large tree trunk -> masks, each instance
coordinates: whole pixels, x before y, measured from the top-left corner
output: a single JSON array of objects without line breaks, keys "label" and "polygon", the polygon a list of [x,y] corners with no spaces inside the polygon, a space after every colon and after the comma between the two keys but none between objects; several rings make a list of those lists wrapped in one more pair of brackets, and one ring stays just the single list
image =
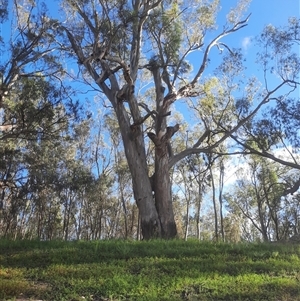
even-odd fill
[{"label": "large tree trunk", "polygon": [[155,145],[155,172],[153,176],[153,189],[155,197],[155,205],[157,210],[161,228],[161,237],[166,239],[175,238],[177,234],[177,230],[173,211],[172,196],[172,190],[169,169],[169,159],[172,154],[170,142],[171,138],[179,129],[179,125],[171,126],[167,127],[166,117],[170,114],[169,110],[171,103],[164,96],[165,89],[162,82],[161,68],[157,62],[153,60],[149,69],[153,75],[155,86],[156,104],[155,129],[155,134],[152,132],[148,132],[149,137]]},{"label": "large tree trunk", "polygon": [[171,183],[170,179],[168,162],[169,164],[169,159],[167,143],[163,143],[155,147],[155,168],[154,183],[153,187],[155,195],[155,203],[159,218],[160,222],[161,230],[161,237],[167,239],[176,237],[177,233],[176,225],[174,217],[172,201]]},{"label": "large tree trunk", "polygon": [[142,234],[144,239],[148,239],[162,236],[161,235],[161,229],[157,211],[155,205],[153,198],[151,182],[149,178],[144,142],[143,133],[141,124],[130,125],[129,119],[124,107],[123,103],[115,99],[111,99],[111,101],[114,105],[115,110],[120,127],[125,153],[132,178],[133,190],[134,196],[140,213]]},{"label": "large tree trunk", "polygon": [[[148,239],[157,237],[172,238],[176,236],[176,226],[173,214],[171,192],[171,186],[169,174],[169,156],[166,151],[171,137],[179,128],[179,126],[172,127],[167,132],[166,118],[171,101],[164,101],[164,89],[162,85],[159,64],[153,65],[153,72],[157,97],[156,101],[157,105],[157,115],[155,128],[157,136],[155,143],[156,149],[156,167],[154,179],[154,183],[150,180],[148,172],[147,159],[145,149],[143,127],[144,122],[152,113],[145,117],[141,117],[141,113],[138,106],[138,102],[134,95],[134,86],[137,79],[137,72],[139,67],[140,49],[142,38],[142,27],[147,15],[147,12],[155,7],[159,2],[155,4],[145,6],[145,16],[141,18],[139,22],[133,23],[133,27],[132,42],[130,56],[130,63],[126,64],[118,57],[106,55],[103,59],[104,53],[98,59],[101,65],[103,72],[99,75],[91,63],[89,58],[86,58],[81,48],[74,37],[68,29],[63,27],[79,60],[85,67],[89,73],[112,104],[118,120],[126,157],[132,178],[133,190],[134,195],[139,211],[143,238]],[[122,68],[124,81],[122,88],[115,73]],[[140,9],[139,2],[136,2],[135,10],[138,13]],[[124,101],[128,103],[130,115],[124,105]],[[154,200],[152,190],[153,186],[155,194],[155,202]],[[109,63],[119,67],[110,67]],[[81,10],[81,14],[87,17]]]}]

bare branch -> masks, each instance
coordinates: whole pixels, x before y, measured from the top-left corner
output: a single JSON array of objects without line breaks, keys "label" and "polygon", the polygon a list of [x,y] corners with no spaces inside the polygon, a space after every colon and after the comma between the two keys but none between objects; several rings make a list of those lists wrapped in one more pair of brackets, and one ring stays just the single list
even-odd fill
[{"label": "bare branch", "polygon": [[[203,148],[197,148],[200,144],[204,138],[203,136],[199,138],[199,139],[195,145],[197,147],[191,148],[189,148],[179,153],[169,160],[169,168],[170,168],[180,160],[189,155],[203,152],[204,153],[208,153],[210,152],[217,147],[229,137],[233,138],[233,133],[237,132],[238,130],[255,115],[263,105],[269,102],[270,96],[278,90],[288,82],[290,81],[286,81],[284,82],[283,82],[271,91],[269,91],[266,95],[253,111],[245,118],[241,120],[232,129],[228,130],[224,128],[223,127],[224,134],[220,139],[211,145],[207,147]],[[300,166],[296,164],[292,164],[294,165],[287,165],[292,167],[297,168],[296,165],[300,170]],[[276,159],[279,160],[281,159]],[[288,163],[291,164],[293,163]]]},{"label": "bare branch", "polygon": [[206,129],[206,130],[203,134],[193,146],[193,148],[195,148],[199,147],[204,140],[208,137],[211,131],[208,129]]},{"label": "bare branch", "polygon": [[294,193],[299,189],[300,185],[300,179],[297,181],[296,181],[292,187],[285,190],[284,189],[283,196],[285,196],[289,194],[293,195],[293,193]]},{"label": "bare branch", "polygon": [[12,130],[17,127],[17,124],[8,124],[4,125],[0,125],[0,131],[7,132],[11,131]]},{"label": "bare branch", "polygon": [[300,170],[300,165],[296,163],[288,162],[290,161],[283,160],[274,156],[274,155],[269,153],[265,151],[259,151],[253,148],[245,143],[241,142],[236,136],[232,135],[229,136],[240,145],[249,150],[251,153],[252,154],[258,155],[262,157],[268,158],[283,165],[287,166]]},{"label": "bare branch", "polygon": [[88,26],[94,35],[96,34],[96,28],[95,28],[90,20],[90,19],[84,12],[76,2],[77,1],[72,1],[72,5],[74,5],[77,11],[82,18],[83,18],[85,22]]},{"label": "bare branch", "polygon": [[213,147],[207,147],[203,148],[188,148],[181,152],[175,155],[171,158],[170,157],[169,164],[169,169],[171,168],[178,162],[184,158],[188,156],[193,154],[206,153],[211,153]]},{"label": "bare branch", "polygon": [[161,140],[167,140],[169,141],[174,134],[179,130],[179,124],[174,125],[176,126],[168,126],[167,129],[166,134],[163,136],[162,136]]},{"label": "bare branch", "polygon": [[203,73],[205,69],[206,65],[208,61],[208,56],[212,47],[216,45],[220,39],[234,32],[239,30],[244,27],[247,26],[248,18],[249,20],[250,14],[245,20],[241,21],[236,24],[230,29],[224,31],[211,41],[208,46],[207,46],[203,56],[202,63],[197,73],[194,78],[189,85],[192,86],[199,80]]},{"label": "bare branch", "polygon": [[138,105],[144,109],[149,115],[150,113],[152,118],[155,122],[156,118],[157,113],[158,115],[157,111],[153,110],[151,111],[145,103],[138,103]]}]

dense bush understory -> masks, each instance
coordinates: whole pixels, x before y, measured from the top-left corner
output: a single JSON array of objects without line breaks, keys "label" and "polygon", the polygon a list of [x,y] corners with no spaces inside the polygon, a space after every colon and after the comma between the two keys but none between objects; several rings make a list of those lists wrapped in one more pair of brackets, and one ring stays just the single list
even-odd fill
[{"label": "dense bush understory", "polygon": [[87,242],[79,241],[67,242],[53,241],[49,242],[27,241],[14,241],[0,240],[0,299],[7,300],[29,299],[56,300],[182,300],[273,300],[300,300],[300,246],[295,244],[231,244],[191,241],[186,242],[177,240],[171,241],[152,241],[148,242],[128,241],[97,241]]}]

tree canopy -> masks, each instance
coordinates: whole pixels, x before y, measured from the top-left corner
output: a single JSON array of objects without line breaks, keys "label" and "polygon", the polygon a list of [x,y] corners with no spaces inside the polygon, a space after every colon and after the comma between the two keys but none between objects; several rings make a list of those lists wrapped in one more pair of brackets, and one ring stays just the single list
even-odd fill
[{"label": "tree canopy", "polygon": [[[126,202],[126,184],[122,178],[130,175],[132,191],[139,215],[131,219],[141,231],[143,238],[175,238],[178,232],[173,177],[183,172],[178,183],[187,183],[187,179],[195,179],[199,187],[195,201],[188,197],[188,204],[197,204],[198,212],[205,186],[212,185],[215,222],[215,237],[224,236],[223,212],[224,160],[236,155],[259,156],[298,171],[299,127],[299,101],[294,92],[298,88],[300,63],[297,48],[299,41],[299,19],[290,18],[285,27],[267,26],[257,39],[257,63],[261,70],[261,83],[257,77],[245,78],[246,59],[239,46],[227,42],[226,37],[241,31],[251,22],[251,13],[247,11],[250,1],[242,0],[227,15],[222,25],[217,22],[222,0],[190,1],[139,0],[131,1],[59,0],[60,12],[49,9],[43,1],[25,1],[14,1],[13,29],[8,42],[0,46],[9,53],[1,67],[0,110],[0,137],[2,157],[1,203],[11,210],[15,201],[20,198],[19,207],[26,211],[33,204],[40,207],[36,219],[40,221],[46,206],[55,211],[55,220],[63,220],[64,239],[69,239],[69,224],[74,224],[79,238],[82,232],[82,225],[96,230],[89,232],[86,228],[87,237],[100,238],[102,223],[111,224],[114,211],[108,204],[113,203],[123,209],[126,237],[129,233],[128,200]],[[299,188],[300,178],[296,176],[279,193],[284,198]],[[94,104],[88,108],[82,94],[90,98],[98,94],[100,110],[97,118]],[[92,208],[97,211],[98,225],[91,223],[88,213],[82,221],[83,209],[91,213]],[[207,71],[214,56],[219,56],[213,74]],[[1,23],[7,19],[7,6],[0,10]],[[278,149],[287,153],[286,158],[279,155]],[[119,193],[104,195],[117,188]],[[212,168],[220,169],[217,177]],[[180,105],[182,116],[176,114]],[[12,215],[7,213],[6,225]],[[81,109],[77,101],[81,97]],[[218,204],[216,193],[220,191]],[[53,192],[46,193],[52,186]],[[220,226],[216,221],[219,214]],[[192,118],[187,120],[187,112]]]}]

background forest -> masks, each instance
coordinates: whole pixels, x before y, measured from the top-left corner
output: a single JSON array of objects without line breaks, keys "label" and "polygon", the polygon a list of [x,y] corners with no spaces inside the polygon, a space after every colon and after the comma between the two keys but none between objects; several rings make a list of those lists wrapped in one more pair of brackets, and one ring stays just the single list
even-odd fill
[{"label": "background forest", "polygon": [[[137,239],[157,237],[224,241],[228,242],[251,241],[278,241],[297,236],[300,230],[300,198],[299,127],[300,123],[299,80],[300,63],[298,50],[300,39],[300,19],[291,17],[282,28],[268,25],[256,39],[258,78],[246,75],[247,60],[235,44],[222,39],[241,30],[252,20],[247,9],[250,1],[241,1],[228,13],[223,24],[217,24],[217,16],[221,9],[220,1],[109,1],[57,0],[60,8],[57,12],[41,1],[28,0],[18,1],[2,1],[0,9],[0,23],[11,30],[5,33],[2,25],[0,74],[0,237],[16,239],[63,240],[89,240],[114,238]],[[145,191],[150,191],[143,202],[140,195]],[[217,57],[215,64],[210,62],[213,56]]]}]

